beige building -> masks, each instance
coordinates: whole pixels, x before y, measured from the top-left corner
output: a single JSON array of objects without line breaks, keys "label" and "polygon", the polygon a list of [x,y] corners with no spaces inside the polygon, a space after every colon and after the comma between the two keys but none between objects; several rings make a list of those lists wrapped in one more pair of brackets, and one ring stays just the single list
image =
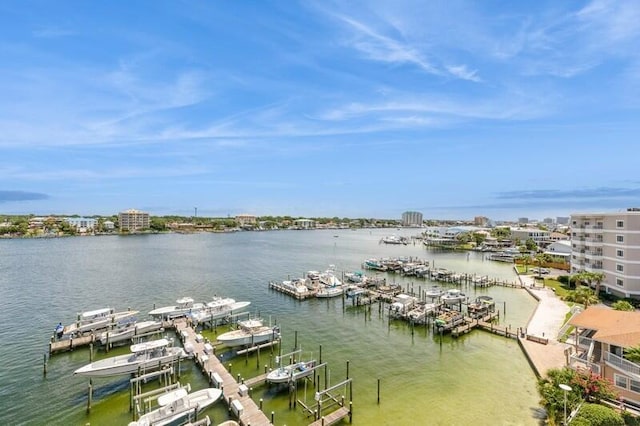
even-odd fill
[{"label": "beige building", "polygon": [[588,369],[611,381],[615,389],[625,401],[640,405],[640,364],[631,361],[626,359],[624,350],[640,346],[640,312],[632,312],[618,311],[601,307],[590,307],[569,320],[569,324],[575,327],[573,338],[572,354],[569,360],[570,367],[577,369]]},{"label": "beige building", "polygon": [[612,293],[620,297],[627,297],[640,298],[640,211],[630,210],[624,212],[608,213],[572,214],[571,219],[571,238],[572,245],[571,268],[572,273],[587,271],[604,273],[605,277],[601,287],[608,293]]},{"label": "beige building", "polygon": [[256,225],[257,221],[257,220],[256,216],[247,214],[242,214],[235,216],[235,221],[238,227],[252,227]]},{"label": "beige building", "polygon": [[134,209],[130,209],[119,213],[118,217],[119,219],[119,227],[120,231],[126,231],[130,232],[144,229],[148,229],[150,226],[150,218],[149,213],[140,211]]},{"label": "beige building", "polygon": [[545,230],[534,228],[511,228],[511,239],[515,241],[516,239],[520,241],[521,244],[523,244],[529,239],[531,239],[539,246],[548,244],[550,240],[550,232]]}]

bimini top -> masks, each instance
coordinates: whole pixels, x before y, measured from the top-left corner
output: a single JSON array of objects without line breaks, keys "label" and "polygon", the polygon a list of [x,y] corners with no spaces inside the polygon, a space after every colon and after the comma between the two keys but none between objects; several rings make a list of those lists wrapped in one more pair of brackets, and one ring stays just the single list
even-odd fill
[{"label": "bimini top", "polygon": [[109,315],[113,312],[112,308],[104,308],[100,309],[83,312],[80,317],[84,320],[88,320],[91,319],[104,317]]},{"label": "bimini top", "polygon": [[159,348],[165,347],[169,345],[169,342],[166,338],[145,342],[140,343],[132,345],[130,347],[131,352],[135,353],[149,351]]}]

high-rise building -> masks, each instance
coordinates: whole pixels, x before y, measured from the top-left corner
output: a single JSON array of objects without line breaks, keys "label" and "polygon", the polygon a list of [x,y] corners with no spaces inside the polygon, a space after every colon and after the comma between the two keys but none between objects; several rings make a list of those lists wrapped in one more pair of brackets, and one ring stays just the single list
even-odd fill
[{"label": "high-rise building", "polygon": [[604,273],[604,279],[600,286],[602,290],[620,297],[627,297],[640,298],[640,211],[630,209],[624,212],[575,214],[571,214],[571,240],[572,246],[571,267],[572,273],[578,273],[584,271]]},{"label": "high-rise building", "polygon": [[556,217],[556,223],[559,225],[565,225],[569,224],[570,218],[568,217]]},{"label": "high-rise building", "polygon": [[144,229],[148,229],[150,226],[150,218],[149,213],[140,211],[134,209],[130,209],[119,213],[119,227],[120,231],[136,231]]},{"label": "high-rise building", "polygon": [[522,218],[518,218],[518,224],[522,224],[520,225],[527,224],[529,221],[529,219],[525,217],[520,217]]},{"label": "high-rise building", "polygon": [[402,226],[422,226],[423,222],[423,217],[422,213],[413,211],[407,211],[402,214]]},{"label": "high-rise building", "polygon": [[489,224],[489,220],[487,217],[481,216],[477,216],[475,217],[474,218],[474,225],[476,226],[485,227]]}]

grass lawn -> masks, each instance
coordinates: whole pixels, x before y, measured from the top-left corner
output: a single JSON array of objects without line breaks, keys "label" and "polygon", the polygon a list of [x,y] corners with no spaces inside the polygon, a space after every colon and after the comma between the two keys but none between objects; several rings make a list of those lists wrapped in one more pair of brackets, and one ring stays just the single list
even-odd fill
[{"label": "grass lawn", "polygon": [[563,284],[558,281],[554,279],[548,278],[544,278],[544,285],[547,287],[553,288],[554,289],[557,296],[563,299],[570,291],[567,285]]}]

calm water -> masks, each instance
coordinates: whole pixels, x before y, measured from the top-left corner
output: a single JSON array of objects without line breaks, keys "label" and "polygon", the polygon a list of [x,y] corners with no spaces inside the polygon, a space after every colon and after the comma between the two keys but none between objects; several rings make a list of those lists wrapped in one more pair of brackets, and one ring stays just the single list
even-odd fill
[{"label": "calm water", "polygon": [[[317,357],[321,345],[330,385],[345,379],[347,359],[353,383],[355,425],[536,425],[537,398],[535,377],[516,342],[477,330],[459,339],[439,338],[423,327],[412,330],[403,322],[390,322],[375,304],[371,310],[344,308],[341,299],[298,301],[268,289],[268,282],[301,276],[307,270],[323,270],[333,263],[339,271],[355,271],[367,257],[412,256],[428,259],[438,267],[513,280],[517,279],[508,265],[482,260],[481,254],[431,252],[419,245],[397,246],[378,244],[381,237],[391,232],[382,230],[330,231],[286,231],[257,233],[132,236],[23,240],[0,240],[0,366],[0,424],[126,424],[130,421],[128,379],[94,379],[94,398],[91,414],[86,414],[88,380],[72,375],[73,370],[89,362],[88,348],[55,355],[49,360],[47,377],[42,377],[43,355],[55,324],[73,322],[77,312],[110,306],[122,311],[128,307],[145,313],[157,306],[169,305],[182,295],[205,301],[218,294],[252,302],[251,310],[282,325],[284,353],[293,347],[296,330],[305,358]],[[494,297],[500,310],[507,306],[501,321],[514,327],[525,325],[536,304],[523,290],[494,288],[481,291]],[[274,412],[276,425],[301,425],[309,423],[300,408],[289,410],[287,392],[264,386],[254,389],[254,399],[264,398],[264,412]],[[223,360],[232,364],[232,372],[248,378],[260,374],[273,359],[264,350],[259,363],[255,356]],[[180,381],[198,389],[207,385],[190,361],[184,363]],[[222,402],[207,412],[216,424],[227,419]],[[431,285],[419,279],[405,279],[391,275],[388,280],[416,287]],[[306,400],[312,404],[314,389],[306,388]],[[376,402],[378,378],[381,384],[380,405]],[[108,353],[109,357],[127,351],[126,347]],[[305,399],[305,388],[301,386],[298,397]],[[96,348],[94,358],[107,356]],[[473,289],[463,289],[471,298],[475,296]],[[409,231],[392,231],[410,236]],[[213,340],[213,331],[204,333]]]}]

